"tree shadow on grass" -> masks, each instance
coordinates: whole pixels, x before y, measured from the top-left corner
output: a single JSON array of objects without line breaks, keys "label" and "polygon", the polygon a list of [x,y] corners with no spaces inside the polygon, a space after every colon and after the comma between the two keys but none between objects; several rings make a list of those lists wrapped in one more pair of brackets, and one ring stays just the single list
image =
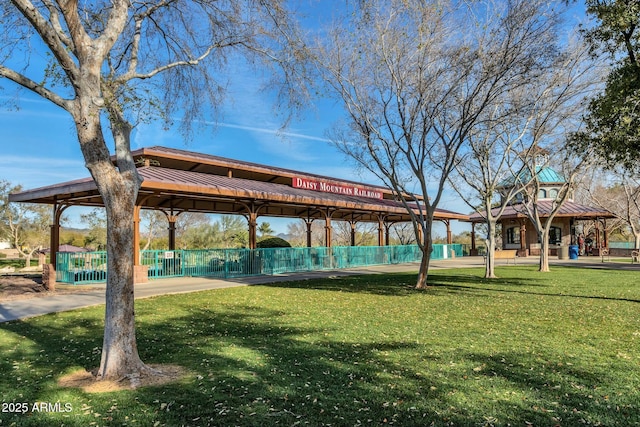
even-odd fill
[{"label": "tree shadow on grass", "polygon": [[[637,393],[617,396],[616,404],[627,412],[610,415],[602,399],[590,399],[593,389],[610,379],[608,370],[591,371],[565,365],[552,366],[553,355],[517,353],[493,356],[481,353],[443,353],[434,345],[388,338],[371,341],[341,339],[340,331],[323,325],[303,327],[293,320],[288,310],[243,304],[207,305],[198,300],[170,297],[162,307],[152,300],[139,303],[138,345],[145,362],[179,364],[194,374],[180,383],[95,396],[76,390],[60,390],[54,382],[60,374],[77,366],[94,367],[100,360],[94,346],[101,340],[100,309],[85,310],[83,323],[77,315],[63,314],[44,319],[0,324],[0,330],[22,342],[10,361],[2,362],[0,380],[4,401],[70,401],[75,408],[71,414],[10,414],[4,423],[34,426],[59,424],[84,426],[96,422],[101,425],[252,425],[397,425],[408,426],[441,425],[471,426],[510,423],[514,425],[556,425],[560,416],[563,425],[577,425],[585,422],[615,425],[624,420],[638,421]],[[492,390],[492,378],[507,384]],[[516,399],[506,398],[502,389],[517,394]],[[546,364],[540,374],[530,369]],[[451,365],[453,356],[461,363]]]},{"label": "tree shadow on grass", "polygon": [[[618,366],[614,369],[610,366],[575,366],[570,356],[558,354],[511,351],[503,354],[464,353],[462,357],[476,367],[469,372],[468,380],[481,384],[491,398],[505,407],[508,421],[515,417],[526,425],[596,425],[619,426],[634,425],[640,422],[640,407],[638,403],[637,379],[628,382],[628,390],[617,389],[614,384],[619,384],[616,371],[625,367]],[[493,393],[494,389],[501,389],[501,394]]]},{"label": "tree shadow on grass", "polygon": [[523,289],[507,289],[499,287],[465,286],[465,285],[446,283],[433,283],[432,285],[442,292],[449,293],[468,294],[470,293],[476,295],[483,294],[488,297],[490,294],[505,293],[554,297],[601,300],[618,301],[640,303],[640,299],[619,297],[611,297],[600,295],[586,295],[574,294],[563,292],[541,292]]},{"label": "tree shadow on grass", "polygon": [[[478,274],[471,274],[465,269],[452,274],[451,270],[435,272],[429,275],[429,288],[425,290],[419,290],[414,287],[418,276],[414,273],[395,273],[380,275],[339,276],[299,281],[278,282],[256,285],[275,288],[302,289],[404,297],[412,296],[425,292],[430,295],[457,294],[478,297],[492,297],[496,294],[507,293],[556,297],[620,301],[639,303],[640,299],[599,295],[579,294],[566,292],[565,288],[557,288],[551,285],[543,283],[536,277],[511,277],[487,279]],[[556,293],[552,291],[558,289]]]},{"label": "tree shadow on grass", "polygon": [[[334,276],[306,280],[268,283],[259,285],[269,287],[306,289],[391,296],[409,296],[426,291],[416,289],[417,273],[391,273],[378,275]],[[464,289],[471,290],[478,285],[485,284],[495,286],[495,291],[501,287],[543,287],[547,286],[537,282],[535,278],[508,278],[486,279],[479,274],[470,274],[468,268],[456,274],[437,271],[429,275],[427,292],[437,289],[449,288],[454,291],[459,291]],[[477,287],[478,291],[486,289]]]},{"label": "tree shadow on grass", "polygon": [[[391,420],[404,421],[402,425],[421,425],[412,421],[417,415],[417,408],[410,411],[396,403],[413,398],[421,389],[421,379],[409,370],[386,360],[383,355],[399,351],[411,351],[413,344],[393,341],[369,344],[336,341],[324,338],[332,330],[292,326],[279,320],[284,314],[280,311],[238,305],[228,309],[200,309],[194,304],[189,314],[147,323],[143,318],[138,328],[138,341],[141,357],[149,363],[168,363],[186,366],[194,376],[183,383],[107,394],[98,397],[76,390],[60,391],[55,384],[55,377],[79,364],[88,369],[100,361],[93,348],[100,334],[74,334],[74,355],[68,354],[56,344],[70,339],[63,321],[56,325],[38,322],[10,322],[0,326],[4,333],[24,335],[23,347],[12,356],[25,364],[14,377],[5,374],[15,372],[15,364],[2,364],[3,401],[57,401],[59,393],[66,394],[76,408],[87,408],[65,420],[65,425],[87,425],[98,420],[101,425],[122,425],[133,422],[140,425],[292,425],[298,421],[318,425],[381,424]],[[52,423],[51,414],[33,413],[26,417],[21,414],[12,414],[6,420],[9,424],[38,426]],[[426,393],[437,401],[445,386],[439,385]],[[409,383],[400,381],[405,374],[414,379]],[[54,375],[42,376],[50,367]],[[43,360],[37,357],[43,351],[48,355]],[[32,387],[40,380],[43,386]]]},{"label": "tree shadow on grass", "polygon": [[273,288],[290,289],[300,289],[355,293],[363,293],[388,296],[407,296],[415,293],[415,274],[401,274],[375,275],[331,276],[322,278],[293,281],[267,283],[253,286],[261,286]]}]

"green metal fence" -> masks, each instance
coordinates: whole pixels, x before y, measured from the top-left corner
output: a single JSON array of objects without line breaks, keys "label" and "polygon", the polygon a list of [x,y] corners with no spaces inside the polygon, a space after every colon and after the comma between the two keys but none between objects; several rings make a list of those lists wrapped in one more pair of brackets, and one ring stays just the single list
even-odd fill
[{"label": "green metal fence", "polygon": [[56,282],[76,284],[85,283],[97,283],[106,281],[107,269],[107,255],[104,250],[99,252],[81,252],[71,253],[65,252],[57,254],[56,267]]},{"label": "green metal fence", "polygon": [[633,242],[609,242],[609,248],[628,249],[635,249],[635,243]]},{"label": "green metal fence", "polygon": [[[215,249],[193,250],[149,250],[141,252],[141,264],[148,267],[148,275],[150,279],[188,276],[195,277],[213,277],[228,278],[335,269],[341,269],[373,265],[395,264],[421,261],[422,254],[417,244],[404,246],[383,246],[291,248],[245,249]],[[97,283],[106,281],[107,267],[106,252],[90,252],[86,253],[57,253],[56,278],[57,282],[76,284]],[[464,256],[463,244],[440,245],[433,246],[432,259],[437,260]]]}]

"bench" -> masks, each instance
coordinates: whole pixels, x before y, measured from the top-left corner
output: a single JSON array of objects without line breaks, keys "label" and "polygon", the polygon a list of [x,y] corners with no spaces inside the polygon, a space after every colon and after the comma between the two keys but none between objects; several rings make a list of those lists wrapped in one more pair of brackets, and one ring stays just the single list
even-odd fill
[{"label": "bench", "polygon": [[[495,260],[502,259],[506,259],[508,265],[509,261],[509,260],[513,260],[515,266],[516,263],[517,251],[516,249],[505,249],[503,250],[498,250],[494,251],[494,258]],[[484,257],[486,262],[486,254]]]}]

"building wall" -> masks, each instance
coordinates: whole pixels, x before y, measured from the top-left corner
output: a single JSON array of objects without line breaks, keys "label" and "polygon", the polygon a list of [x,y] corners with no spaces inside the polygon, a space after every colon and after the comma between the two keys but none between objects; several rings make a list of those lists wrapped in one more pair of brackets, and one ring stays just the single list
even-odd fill
[{"label": "building wall", "polygon": [[[519,235],[519,231],[521,226],[520,222],[511,222],[511,220],[506,220],[502,227],[503,249],[521,249],[521,243],[510,243],[511,236]],[[523,221],[526,228],[525,246],[529,251],[529,255],[539,255],[541,246],[538,240],[538,236],[533,223],[527,219]],[[571,230],[570,226],[571,222],[570,218],[557,218],[552,223],[552,227],[556,227],[560,232],[560,236],[559,245],[571,245]],[[551,244],[550,249],[554,252],[558,245]],[[512,227],[515,231],[508,232]]]}]

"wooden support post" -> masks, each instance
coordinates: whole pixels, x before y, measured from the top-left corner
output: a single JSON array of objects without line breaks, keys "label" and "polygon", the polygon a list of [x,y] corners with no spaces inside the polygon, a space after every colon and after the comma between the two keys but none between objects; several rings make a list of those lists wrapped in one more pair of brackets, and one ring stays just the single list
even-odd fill
[{"label": "wooden support post", "polygon": [[241,214],[247,219],[248,225],[248,229],[249,249],[257,249],[257,218],[259,217],[259,213],[260,209],[268,206],[265,204],[258,204],[253,201],[245,203],[241,203],[244,207],[246,209],[246,213]]},{"label": "wooden support post", "polygon": [[148,266],[142,264],[141,260],[140,241],[140,214],[141,206],[137,205],[134,209],[134,216],[133,221],[134,225],[133,248],[133,272],[134,276],[133,280],[135,284],[148,282]]},{"label": "wooden support post", "polygon": [[254,212],[250,212],[247,217],[248,221],[249,243],[249,249],[257,249],[257,219],[258,215]]},{"label": "wooden support post", "polygon": [[520,248],[518,252],[518,256],[521,257],[526,257],[528,256],[526,230],[527,232],[526,225],[526,220],[521,220],[520,223]]},{"label": "wooden support post", "polygon": [[56,278],[57,258],[60,242],[60,222],[63,211],[69,206],[60,206],[56,203],[54,203],[53,208],[52,223],[50,227],[50,255],[49,264],[43,266],[43,277],[42,275],[43,286],[50,291],[55,291]]},{"label": "wooden support post", "polygon": [[169,215],[167,216],[168,222],[168,240],[169,250],[175,250],[176,246],[176,224],[178,217],[178,215]]},{"label": "wooden support post", "polygon": [[53,207],[52,223],[50,227],[50,263],[54,266],[56,265],[57,255],[59,249],[60,239],[59,230],[60,232],[60,222],[62,214],[66,207],[62,207],[55,203]]},{"label": "wooden support post", "polygon": [[356,246],[356,227],[357,223],[354,221],[350,221],[350,228],[351,226],[350,235],[350,245],[353,246],[351,247]]},{"label": "wooden support post", "polygon": [[59,247],[59,235],[60,225],[57,223],[55,223],[50,226],[51,231],[50,232],[50,263],[54,265],[56,264],[57,255]]},{"label": "wooden support post", "polygon": [[470,255],[472,256],[476,256],[478,255],[478,251],[476,245],[476,244],[475,223],[471,223],[472,227],[471,232],[471,246]]},{"label": "wooden support post", "polygon": [[332,239],[332,232],[331,217],[328,213],[325,220],[325,246],[327,247],[331,247]]},{"label": "wooden support post", "polygon": [[385,246],[389,246],[390,244],[390,227],[394,224],[385,223]]},{"label": "wooden support post", "polygon": [[305,220],[307,230],[306,231],[306,243],[308,248],[312,247],[312,226],[313,220]]}]

